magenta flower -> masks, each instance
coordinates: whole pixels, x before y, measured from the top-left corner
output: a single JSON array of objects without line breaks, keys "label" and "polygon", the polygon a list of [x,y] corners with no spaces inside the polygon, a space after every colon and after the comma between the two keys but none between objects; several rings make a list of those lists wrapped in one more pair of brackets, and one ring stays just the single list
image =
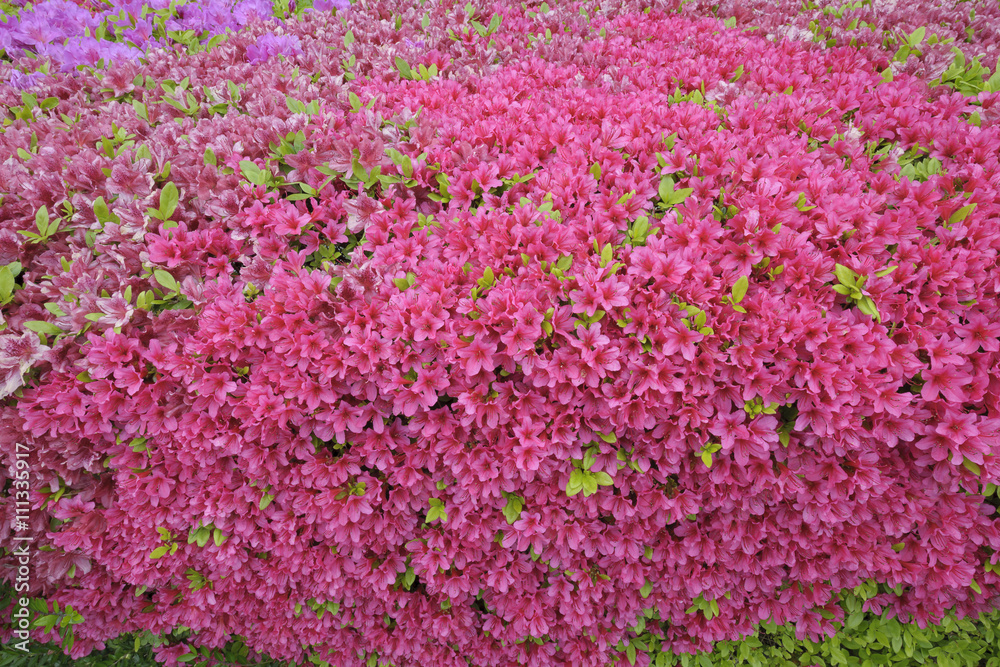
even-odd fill
[{"label": "magenta flower", "polygon": [[[978,7],[975,21],[947,3],[872,3],[833,15],[792,2],[694,0],[666,13],[629,0],[584,18],[572,4],[554,2],[546,14],[511,2],[467,13],[325,0],[278,18],[263,0],[152,3],[168,12],[165,39],[138,2],[39,2],[0,28],[0,44],[14,61],[0,76],[14,104],[0,167],[0,444],[8,463],[29,446],[38,595],[84,611],[71,653],[84,656],[107,637],[189,626],[188,643],[159,646],[163,663],[215,649],[233,634],[278,660],[353,664],[373,655],[397,665],[653,665],[656,652],[621,655],[649,632],[676,655],[742,636],[768,618],[818,640],[844,620],[837,593],[871,580],[906,592],[881,594],[867,607],[923,622],[990,611],[1000,583],[983,565],[1000,549],[1000,531],[975,484],[999,477],[1000,290],[995,263],[1000,240],[1000,98],[963,79],[927,86],[955,54],[997,54],[999,9]],[[907,39],[921,25],[938,34],[895,65],[885,32]],[[178,42],[189,29],[197,38],[230,33],[207,50]],[[661,615],[637,635],[636,624],[649,608]]]}]

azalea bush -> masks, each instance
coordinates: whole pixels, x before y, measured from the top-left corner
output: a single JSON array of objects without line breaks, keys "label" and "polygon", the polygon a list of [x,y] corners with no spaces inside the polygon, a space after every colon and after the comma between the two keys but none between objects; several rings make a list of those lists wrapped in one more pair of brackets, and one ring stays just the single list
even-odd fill
[{"label": "azalea bush", "polygon": [[[701,664],[882,664],[881,659],[977,662],[995,650],[1000,538],[995,521],[1000,443],[1000,81],[995,6],[907,4],[905,24],[890,3],[807,4],[452,2],[164,3],[124,7],[50,0],[12,10],[1,33],[0,95],[6,102],[0,168],[0,436],[4,561],[14,563],[18,447],[30,450],[33,636],[78,658],[128,639],[164,664],[222,664],[268,658],[319,665],[644,665]],[[9,616],[17,602],[10,568],[2,600]]]}]

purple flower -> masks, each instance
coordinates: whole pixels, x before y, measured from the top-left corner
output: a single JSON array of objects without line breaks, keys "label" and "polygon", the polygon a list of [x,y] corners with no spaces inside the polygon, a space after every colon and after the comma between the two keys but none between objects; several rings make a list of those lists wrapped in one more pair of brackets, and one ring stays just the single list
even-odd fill
[{"label": "purple flower", "polygon": [[7,76],[6,83],[17,90],[26,90],[37,84],[39,80],[45,78],[45,74],[41,72],[34,72],[27,74],[18,70],[14,70]]},{"label": "purple flower", "polygon": [[173,21],[168,21],[168,25],[177,25],[176,30],[194,30],[198,32],[208,31],[211,35],[224,34],[229,29],[235,30],[242,26],[236,21],[230,4],[221,0],[209,0],[205,2],[201,2],[184,5],[178,8],[178,18]]},{"label": "purple flower", "polygon": [[267,33],[260,36],[255,44],[247,47],[247,58],[249,62],[256,63],[265,61],[276,55],[291,56],[302,52],[300,40],[296,36],[278,35]]},{"label": "purple flower", "polygon": [[232,14],[237,23],[241,25],[245,25],[251,21],[255,16],[262,20],[265,20],[272,17],[274,12],[272,3],[268,0],[242,0],[235,4],[232,10]]},{"label": "purple flower", "polygon": [[331,11],[335,10],[340,11],[345,11],[350,8],[351,4],[349,0],[314,0],[312,8],[317,11]]},{"label": "purple flower", "polygon": [[90,66],[96,66],[99,61],[103,60],[107,62],[137,59],[141,54],[140,50],[118,42],[111,42],[90,37],[75,37],[66,41],[65,45],[54,44],[45,46],[39,49],[39,54],[48,55],[62,62],[62,70],[68,72],[81,65]]}]

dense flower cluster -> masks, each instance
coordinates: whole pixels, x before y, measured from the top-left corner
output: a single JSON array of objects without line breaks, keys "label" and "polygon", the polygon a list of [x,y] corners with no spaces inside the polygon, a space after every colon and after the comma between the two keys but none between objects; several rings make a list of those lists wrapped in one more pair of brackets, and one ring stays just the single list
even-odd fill
[{"label": "dense flower cluster", "polygon": [[[731,17],[740,25],[764,31],[766,38],[814,41],[825,46],[857,46],[880,67],[888,66],[930,80],[940,77],[952,62],[954,49],[960,50],[969,61],[978,57],[986,67],[995,66],[1000,56],[1000,5],[988,2],[957,2],[953,1],[921,3],[915,12],[913,3],[897,0],[857,0],[841,3],[745,0],[704,1],[697,0],[687,8],[692,12],[712,12],[721,17]],[[907,36],[922,28],[926,31],[924,41],[905,49]]]},{"label": "dense flower cluster", "polygon": [[[819,640],[844,622],[839,591],[869,586],[863,608],[925,623],[996,608],[1000,538],[991,507],[1000,461],[1000,80],[987,61],[956,55],[942,74],[928,73],[931,34],[962,34],[958,13],[908,5],[909,33],[893,36],[894,10],[879,2],[863,7],[867,33],[839,25],[850,17],[782,7],[709,16],[689,3],[465,3],[380,0],[349,8],[335,1],[257,21],[211,44],[173,42],[100,68],[58,71],[28,57],[0,65],[0,96],[9,101],[0,152],[0,402],[0,480],[10,485],[16,443],[32,450],[35,595],[84,612],[69,647],[65,632],[36,630],[80,656],[125,631],[190,629],[188,640],[156,647],[169,666],[236,636],[273,657],[348,665],[602,665],[625,659],[644,666],[662,650],[689,652],[750,632],[759,622],[796,623],[797,635]],[[833,44],[774,30],[829,19]],[[56,36],[4,37],[58,61]],[[3,493],[0,541],[9,536],[14,503]],[[222,25],[207,3],[198,3],[197,26]],[[976,28],[982,54],[996,54],[996,34]]]},{"label": "dense flower cluster", "polygon": [[[65,0],[44,0],[29,9],[0,21],[0,46],[10,57],[19,58],[27,55],[48,57],[64,71],[73,71],[82,66],[95,66],[103,62],[134,61],[152,49],[168,48],[186,32],[191,31],[191,40],[206,42],[216,36],[239,30],[256,21],[268,20],[275,16],[272,0],[173,0],[140,0],[84,2]],[[309,4],[309,9],[320,11],[344,10],[350,7],[348,0],[321,0]],[[13,78],[7,80],[16,88],[27,89],[15,72]]]}]

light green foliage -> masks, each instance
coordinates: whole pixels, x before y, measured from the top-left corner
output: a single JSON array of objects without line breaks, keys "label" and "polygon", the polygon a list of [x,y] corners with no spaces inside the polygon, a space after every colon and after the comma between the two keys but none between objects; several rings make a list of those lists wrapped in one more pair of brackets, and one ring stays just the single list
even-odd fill
[{"label": "light green foliage", "polygon": [[744,403],[744,410],[748,415],[750,419],[762,414],[767,415],[772,415],[776,413],[781,404],[773,403],[765,404],[760,397],[756,397]]},{"label": "light green foliage", "polygon": [[630,226],[626,234],[626,238],[625,243],[632,246],[644,246],[647,239],[658,231],[658,227],[650,226],[648,217],[643,215],[638,217]]},{"label": "light green foliage", "polygon": [[975,96],[984,91],[989,92],[995,92],[1000,91],[1000,59],[998,59],[997,67],[992,75],[987,67],[981,64],[978,56],[968,63],[964,54],[957,48],[953,47],[954,60],[946,71],[939,78],[928,83],[931,88],[940,85],[947,86],[967,96]]},{"label": "light green foliage", "polygon": [[[1000,612],[960,620],[950,613],[938,624],[920,630],[916,625],[862,611],[863,601],[889,589],[870,581],[851,591],[842,591],[840,605],[844,611],[844,623],[834,623],[838,634],[819,643],[795,640],[795,624],[762,623],[753,634],[738,641],[717,641],[711,653],[677,655],[662,649],[662,644],[648,628],[661,620],[655,608],[645,609],[632,628],[628,645],[621,641],[617,666],[633,665],[638,652],[647,653],[653,667],[801,667],[805,665],[864,667],[915,667],[919,665],[941,667],[1000,667]],[[146,632],[123,635],[107,642],[107,648],[73,662],[53,644],[31,643],[26,654],[7,645],[0,649],[0,667],[155,667],[150,647],[188,639],[191,633],[183,627],[161,636]],[[287,663],[252,654],[238,636],[223,647],[210,652],[211,657],[227,665],[253,665],[261,667],[291,667]],[[69,636],[80,615],[74,610],[49,605],[37,598],[30,603],[36,623],[50,625]],[[335,615],[341,610],[338,602],[312,600],[293,604],[296,618],[308,608],[319,618],[328,613]],[[690,613],[715,614],[711,601],[700,595]],[[396,581],[408,591],[416,579],[411,567]],[[0,603],[9,598],[13,590],[7,585],[0,586]],[[644,599],[653,592],[655,583],[647,581],[640,592]],[[192,570],[184,574],[190,586],[197,584],[199,575]],[[135,592],[140,596],[147,592],[142,586]]]},{"label": "light green foliage", "polygon": [[17,288],[16,279],[20,274],[22,270],[22,265],[18,262],[13,262],[0,268],[0,305],[5,305],[11,301]]},{"label": "light green foliage", "polygon": [[[873,317],[878,322],[882,321],[874,302],[863,288],[868,276],[860,276],[850,269],[840,264],[836,264],[835,273],[839,283],[832,287],[838,293],[848,297],[850,301],[855,303],[862,312]],[[896,267],[891,267],[885,270],[880,271],[878,275],[886,275],[886,271],[890,272]]]},{"label": "light green foliage", "polygon": [[524,504],[524,499],[520,496],[502,491],[504,497],[507,501],[505,506],[503,512],[508,524],[513,524],[520,517]]},{"label": "light green foliage", "polygon": [[667,208],[675,206],[684,202],[693,192],[693,188],[688,188],[676,189],[673,177],[668,175],[662,177],[658,189],[658,194],[661,201],[661,206]]},{"label": "light green foliage", "polygon": [[169,220],[178,207],[179,201],[179,192],[177,186],[172,182],[167,182],[161,190],[159,198],[159,207],[156,209],[148,208],[146,212],[150,217],[163,221]]},{"label": "light green foliage", "polygon": [[721,450],[721,444],[717,443],[707,442],[698,453],[698,456],[707,468],[711,468],[713,464],[713,454]]},{"label": "light green foliage", "polygon": [[586,451],[583,459],[572,459],[574,469],[571,473],[566,489],[567,495],[571,497],[582,491],[584,496],[596,494],[600,486],[612,486],[614,482],[613,478],[605,471],[591,471],[596,462],[596,454],[600,451],[596,445],[589,447]]},{"label": "light green foliage", "polygon": [[924,40],[926,33],[926,29],[922,26],[914,30],[911,34],[907,36],[904,42],[893,56],[893,61],[898,62],[905,62],[911,54],[919,57],[923,54],[919,49]]},{"label": "light green foliage", "polygon": [[686,315],[682,317],[681,321],[684,326],[690,330],[694,330],[706,336],[714,334],[714,329],[706,325],[707,319],[707,313],[698,307],[675,298],[671,301],[675,304],[682,310],[686,312]]},{"label": "light green foliage", "polygon": [[444,502],[436,498],[431,498],[428,500],[430,507],[427,513],[426,523],[430,524],[439,519],[443,525],[448,519],[448,515],[444,505]]},{"label": "light green foliage", "polygon": [[745,297],[749,287],[749,281],[748,277],[744,275],[737,279],[731,289],[730,295],[723,297],[723,302],[731,304],[734,310],[741,313],[747,312],[743,306],[739,305]]},{"label": "light green foliage", "polygon": [[36,211],[35,222],[37,233],[21,230],[18,233],[28,238],[30,243],[43,243],[59,231],[59,218],[50,217],[47,207],[43,205]]},{"label": "light green foliage", "polygon": [[[753,634],[741,640],[716,642],[711,653],[676,655],[669,651],[660,651],[659,641],[651,634],[641,635],[640,640],[648,646],[651,666],[660,667],[799,667],[806,665],[860,667],[915,667],[919,665],[934,665],[938,667],[1000,667],[1000,612],[959,620],[952,614],[947,615],[940,625],[931,625],[925,629],[861,610],[864,601],[884,589],[873,582],[868,582],[853,591],[843,591],[839,605],[844,611],[844,622],[834,624],[838,631],[835,636],[818,643],[795,639],[795,623],[779,626],[772,623],[761,624]],[[708,614],[714,612],[710,602],[700,597],[688,611]],[[654,610],[646,610],[649,619],[658,616]],[[628,664],[628,655],[619,664]],[[833,616],[829,611],[824,610],[824,616]]]}]

